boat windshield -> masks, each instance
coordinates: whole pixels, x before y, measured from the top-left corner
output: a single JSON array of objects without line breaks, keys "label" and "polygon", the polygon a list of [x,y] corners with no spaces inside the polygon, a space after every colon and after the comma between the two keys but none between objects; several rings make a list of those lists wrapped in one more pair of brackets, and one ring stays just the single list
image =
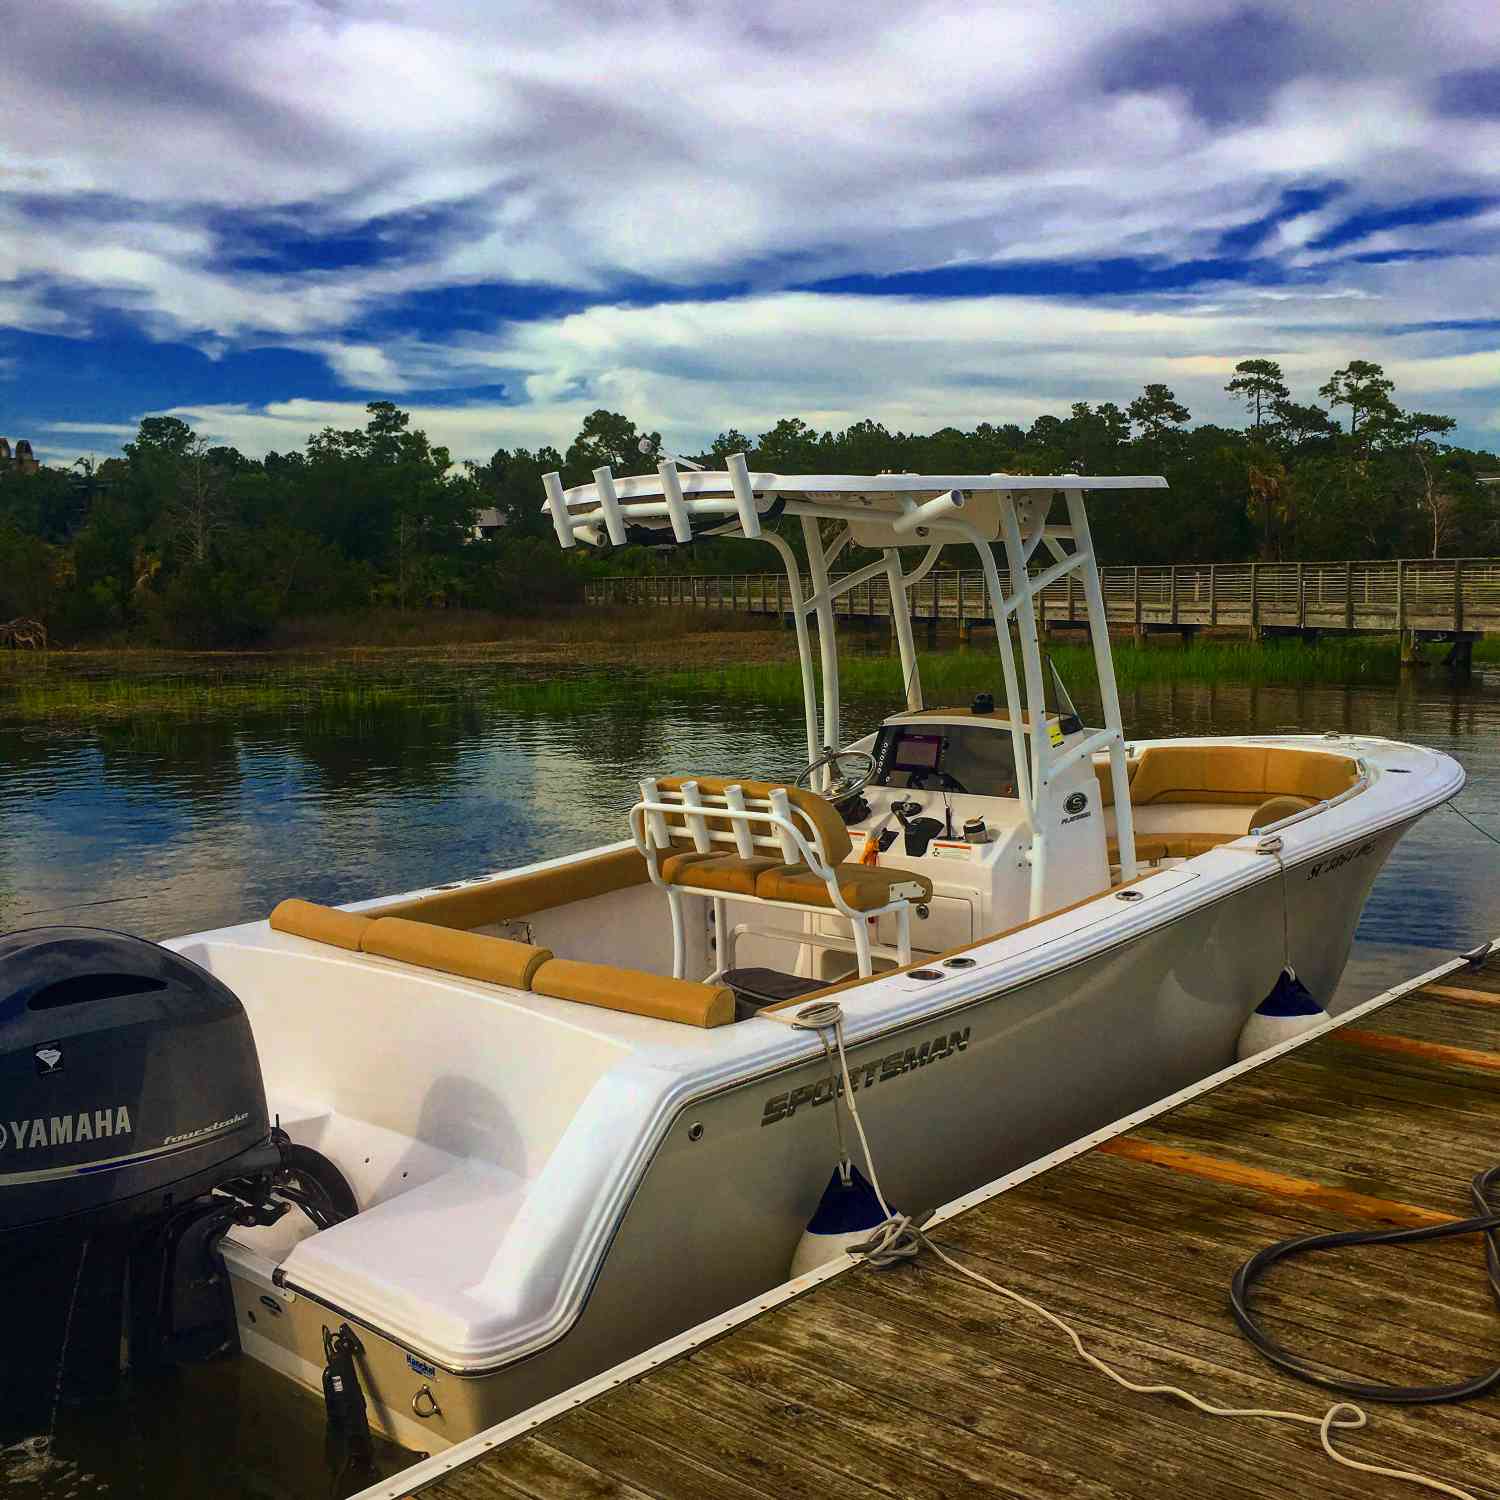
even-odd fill
[{"label": "boat windshield", "polygon": [[939,789],[998,797],[1015,797],[1017,792],[1013,742],[1004,723],[966,725],[886,725],[880,730],[875,748],[876,768],[871,780],[874,785],[900,789]]}]

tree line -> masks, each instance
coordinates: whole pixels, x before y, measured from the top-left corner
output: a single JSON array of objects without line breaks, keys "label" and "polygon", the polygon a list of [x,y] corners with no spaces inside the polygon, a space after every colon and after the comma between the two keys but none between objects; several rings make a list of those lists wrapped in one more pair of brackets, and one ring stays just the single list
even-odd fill
[{"label": "tree line", "polygon": [[[765,546],[708,539],[665,551],[634,545],[606,553],[559,550],[542,505],[542,475],[556,468],[568,485],[587,482],[597,466],[639,473],[660,441],[621,413],[594,411],[566,449],[498,449],[486,464],[458,464],[391,402],[374,402],[364,428],[320,431],[299,451],[250,460],[232,447],[211,444],[176,417],[147,417],[120,458],[58,466],[0,466],[0,617],[39,618],[60,641],[135,638],[192,646],[236,646],[262,640],[282,618],[373,609],[481,608],[514,614],[578,599],[585,578],[609,572],[759,570],[776,564]],[[1150,384],[1128,405],[1082,402],[1033,422],[905,434],[868,419],[840,431],[817,431],[799,418],[783,418],[756,439],[728,429],[694,460],[720,468],[726,454],[745,451],[753,468],[784,472],[1162,473],[1171,495],[1101,500],[1091,512],[1101,559],[1124,563],[1473,555],[1500,552],[1500,490],[1479,483],[1500,458],[1451,444],[1452,417],[1401,408],[1381,366],[1356,359],[1333,373],[1310,403],[1296,401],[1276,361],[1247,358],[1225,387],[1246,410],[1244,428],[1199,424],[1165,384]],[[475,520],[493,508],[503,524],[481,535]]]}]

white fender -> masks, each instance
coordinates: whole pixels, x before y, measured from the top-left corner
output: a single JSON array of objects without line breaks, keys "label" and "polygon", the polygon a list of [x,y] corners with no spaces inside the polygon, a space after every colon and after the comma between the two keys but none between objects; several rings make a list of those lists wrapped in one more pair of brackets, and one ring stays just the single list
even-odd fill
[{"label": "white fender", "polygon": [[886,1220],[873,1187],[851,1163],[848,1167],[849,1179],[845,1181],[842,1168],[836,1168],[814,1214],[800,1240],[791,1262],[789,1276],[796,1278],[841,1255],[852,1246],[869,1241],[875,1229]]},{"label": "white fender", "polygon": [[1293,970],[1288,967],[1283,969],[1271,992],[1248,1018],[1239,1036],[1236,1051],[1239,1060],[1244,1060],[1264,1050],[1310,1030],[1328,1019],[1326,1012],[1297,979]]}]

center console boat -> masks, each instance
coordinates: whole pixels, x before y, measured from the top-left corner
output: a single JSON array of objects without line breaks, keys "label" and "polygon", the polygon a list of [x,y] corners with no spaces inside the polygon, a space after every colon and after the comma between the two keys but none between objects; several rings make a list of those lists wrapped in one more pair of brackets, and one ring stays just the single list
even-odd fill
[{"label": "center console boat", "polygon": [[[461,1439],[781,1281],[829,1178],[838,1091],[821,1034],[795,1024],[810,1003],[836,997],[851,1079],[891,1203],[908,1212],[941,1203],[1229,1064],[1247,1020],[1287,965],[1323,1001],[1335,991],[1369,887],[1402,832],[1463,784],[1448,756],[1376,738],[1308,734],[1143,742],[1123,726],[1084,499],[1101,491],[1160,491],[1160,478],[980,475],[796,476],[753,472],[739,455],[721,472],[685,470],[673,459],[642,476],[545,487],[558,541],[690,543],[699,534],[760,540],[782,557],[803,677],[808,767],[797,777],[766,766],[642,766],[639,799],[619,810],[619,840],[562,858],[335,909],[288,897],[264,920],[183,937],[165,945],[242,1005],[264,1080],[265,1105],[250,1114],[344,1177],[335,1212],[243,1212],[218,1241],[242,1351],[320,1391],[329,1332],[351,1330],[373,1417],[401,1442],[430,1451]],[[999,644],[995,692],[958,707],[926,704],[906,601],[946,544],[976,549]],[[887,585],[905,698],[883,721],[844,735],[835,634],[835,599],[878,578]],[[1040,590],[1067,576],[1082,590],[1096,667],[1101,723],[1086,725],[1044,656],[1034,617]],[[177,1119],[167,1146],[154,1139],[167,1075],[142,1083],[131,1145],[181,1153],[184,1175],[216,1136]],[[30,1152],[26,1167],[129,1172],[117,1144],[70,1140]],[[0,1204],[16,1163],[0,1156]],[[217,1121],[248,1117],[224,1098]]]}]

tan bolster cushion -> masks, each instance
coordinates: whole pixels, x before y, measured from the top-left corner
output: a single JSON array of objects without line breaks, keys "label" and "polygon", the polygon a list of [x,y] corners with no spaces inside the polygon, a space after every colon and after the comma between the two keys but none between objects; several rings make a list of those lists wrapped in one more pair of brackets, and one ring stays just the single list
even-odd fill
[{"label": "tan bolster cushion", "polygon": [[707,1028],[732,1023],[735,1012],[733,993],[730,989],[611,966],[554,958],[540,966],[530,984],[535,993],[623,1012]]},{"label": "tan bolster cushion", "polygon": [[769,857],[742,858],[731,854],[711,855],[691,853],[666,857],[662,863],[662,876],[667,883],[689,888],[735,895],[752,896],[756,894],[756,881],[761,874],[782,864],[780,859]]},{"label": "tan bolster cushion", "polygon": [[[859,864],[842,864],[835,870],[839,892],[846,904],[856,910],[869,910],[887,905],[893,899],[892,888],[898,885],[915,885],[919,890],[906,898],[917,903],[927,901],[932,895],[932,883],[924,876],[897,868],[872,867]],[[778,866],[762,874],[757,881],[756,893],[761,899],[797,902],[832,907],[826,882],[802,864]]]},{"label": "tan bolster cushion", "polygon": [[361,943],[364,952],[470,978],[522,989],[529,989],[539,967],[553,957],[550,950],[536,946],[398,918],[383,917],[372,922]]},{"label": "tan bolster cushion", "polygon": [[[1109,761],[1107,759],[1101,764],[1095,761],[1094,770],[1098,783],[1101,806],[1107,808],[1114,805],[1114,797],[1113,780]],[[1126,764],[1127,782],[1133,777],[1139,764],[1137,760],[1127,759]]]},{"label": "tan bolster cushion", "polygon": [[275,930],[354,951],[360,951],[362,938],[371,924],[371,917],[296,899],[281,901],[269,916],[269,925]]},{"label": "tan bolster cushion", "polygon": [[374,911],[373,916],[411,919],[447,928],[466,930],[512,920],[644,883],[648,878],[645,861],[635,848],[608,852],[547,869],[506,876],[394,904]]},{"label": "tan bolster cushion", "polygon": [[1249,830],[1262,828],[1315,806],[1315,802],[1305,797],[1278,795],[1267,799],[1250,816],[1247,826]]},{"label": "tan bolster cushion", "polygon": [[[832,864],[842,861],[853,851],[846,825],[830,802],[815,792],[792,786],[730,777],[693,776],[666,776],[658,779],[658,789],[663,792],[680,792],[684,782],[695,781],[704,795],[722,795],[729,786],[738,785],[747,799],[768,797],[773,788],[784,791],[790,803],[803,817],[793,819],[805,837],[808,829],[802,824],[802,818],[818,832],[825,861]],[[773,831],[769,824],[751,824],[751,831],[758,836],[772,835]],[[675,816],[668,816],[669,825],[676,826],[681,820]],[[711,827],[719,826],[711,816],[708,820]],[[723,826],[729,827],[729,820],[724,819]]]},{"label": "tan bolster cushion", "polygon": [[[1171,831],[1161,835],[1150,835],[1136,839],[1137,861],[1146,863],[1165,857],[1188,859],[1201,855],[1243,836],[1238,834],[1217,832],[1201,833]],[[1118,863],[1118,846],[1116,840],[1108,840],[1110,863]]]}]

